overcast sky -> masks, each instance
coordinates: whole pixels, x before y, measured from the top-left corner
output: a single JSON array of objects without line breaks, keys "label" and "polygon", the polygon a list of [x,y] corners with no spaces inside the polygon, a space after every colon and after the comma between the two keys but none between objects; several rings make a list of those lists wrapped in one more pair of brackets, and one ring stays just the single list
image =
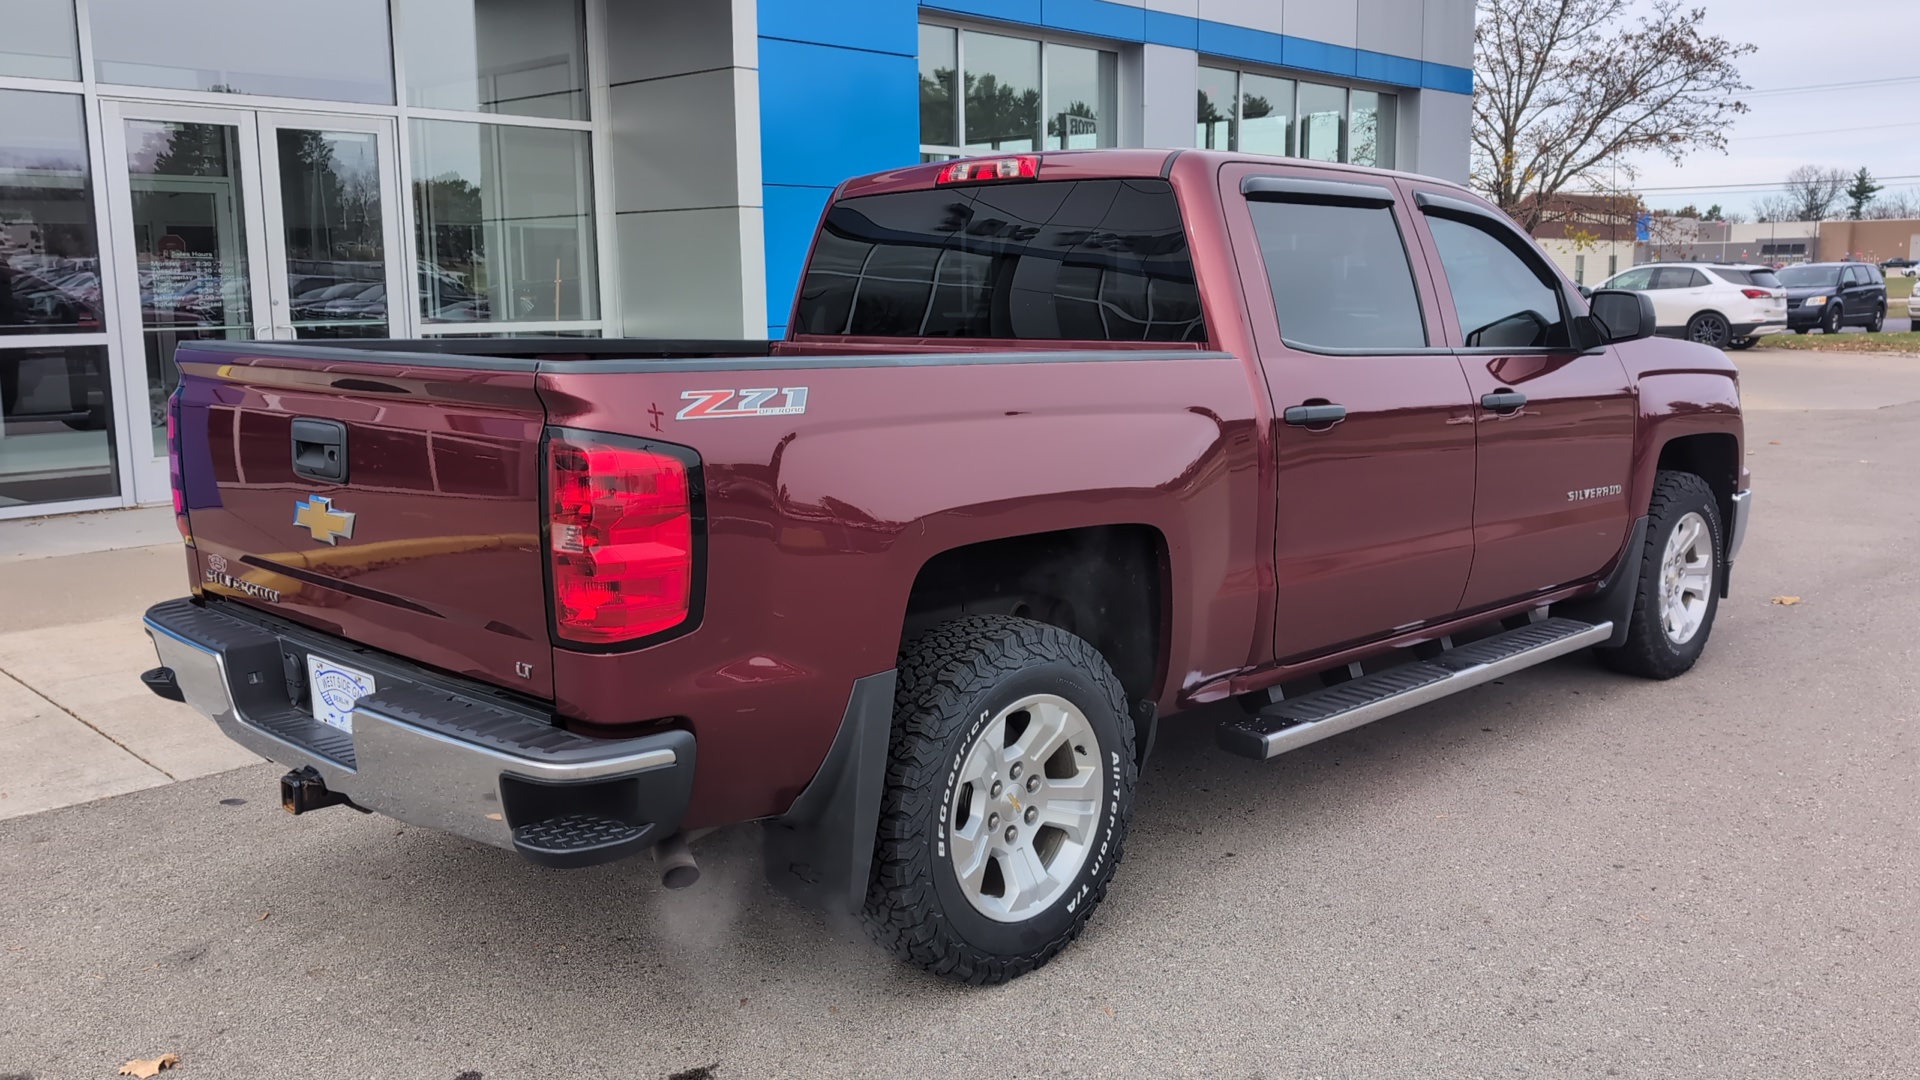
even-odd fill
[{"label": "overcast sky", "polygon": [[[1817,4],[1790,0],[1692,0],[1707,9],[1706,31],[1759,47],[1740,62],[1750,92],[1742,97],[1752,109],[1732,124],[1727,153],[1694,153],[1681,166],[1648,155],[1638,159],[1635,184],[1651,207],[1676,208],[1689,203],[1750,212],[1755,198],[1768,193],[1748,185],[1777,185],[1788,169],[1808,163],[1854,170],[1864,165],[1890,189],[1920,187],[1920,0],[1826,0]],[[1767,90],[1904,78],[1875,86],[1776,93]]]}]

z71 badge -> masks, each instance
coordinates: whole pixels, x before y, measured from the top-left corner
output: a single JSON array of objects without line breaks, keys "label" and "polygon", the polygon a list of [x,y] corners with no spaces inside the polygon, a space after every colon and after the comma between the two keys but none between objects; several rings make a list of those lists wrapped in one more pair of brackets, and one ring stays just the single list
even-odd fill
[{"label": "z71 badge", "polygon": [[[778,388],[696,390],[682,392],[681,399],[691,402],[676,413],[676,419],[682,420],[792,415],[803,414],[806,410],[808,387]],[[767,404],[777,396],[781,397],[781,404]]]}]

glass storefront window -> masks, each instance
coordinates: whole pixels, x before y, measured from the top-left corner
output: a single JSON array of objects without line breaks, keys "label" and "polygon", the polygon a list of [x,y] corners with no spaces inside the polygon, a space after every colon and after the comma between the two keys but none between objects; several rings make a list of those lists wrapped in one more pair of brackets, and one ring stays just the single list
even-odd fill
[{"label": "glass storefront window", "polygon": [[1341,160],[1341,134],[1346,107],[1347,90],[1342,87],[1302,82],[1299,86],[1298,107],[1299,118],[1299,158],[1336,163]]},{"label": "glass storefront window", "polygon": [[962,34],[965,57],[965,146],[969,152],[1030,151],[1039,148],[1040,92],[1040,44],[1036,41],[971,31]]},{"label": "glass storefront window", "polygon": [[1246,152],[1288,157],[1292,152],[1292,119],[1295,84],[1292,80],[1249,73],[1242,76],[1241,95],[1240,149]]},{"label": "glass storefront window", "polygon": [[75,80],[80,77],[74,0],[5,0],[0,5],[0,75],[59,80]]},{"label": "glass storefront window", "polygon": [[922,24],[919,28],[919,72],[921,127],[920,141],[923,145],[957,146],[957,103],[954,90],[958,68],[956,32],[953,28]]},{"label": "glass storefront window", "polygon": [[101,346],[0,348],[0,510],[21,505],[115,496],[120,492],[115,465],[113,409],[106,349]]},{"label": "glass storefront window", "polygon": [[386,292],[386,258],[377,139],[372,133],[282,128],[276,138],[284,236],[286,281],[290,320],[298,339],[390,336]]},{"label": "glass storefront window", "polygon": [[81,96],[0,89],[0,335],[101,332],[102,326],[100,266]]},{"label": "glass storefront window", "polygon": [[588,135],[584,132],[443,121],[411,121],[413,196],[418,234],[420,311],[425,322],[506,322],[592,320],[599,316]]},{"label": "glass storefront window", "polygon": [[1050,43],[1045,50],[1048,104],[1047,147],[1051,149],[1089,149],[1116,145],[1117,97],[1117,57],[1115,53]]},{"label": "glass storefront window", "polygon": [[588,119],[584,10],[579,1],[558,5],[544,0],[407,0],[397,5],[407,102],[414,107],[576,120]]},{"label": "glass storefront window", "polygon": [[180,380],[173,356],[181,341],[241,339],[253,337],[238,129],[230,125],[128,120],[125,131],[141,322],[147,375],[146,400],[155,457],[165,455],[165,400]]},{"label": "glass storefront window", "polygon": [[1199,87],[1195,145],[1200,149],[1235,150],[1236,119],[1237,72],[1201,66],[1199,70]]},{"label": "glass storefront window", "polygon": [[1394,168],[1397,133],[1397,99],[1395,95],[1354,89],[1351,94],[1349,129],[1349,160],[1355,164],[1385,168]]},{"label": "glass storefront window", "polygon": [[162,3],[155,0],[90,0],[89,9],[96,77],[102,83],[377,104],[395,103],[386,0],[333,0],[323,6],[299,0],[193,0],[189,3]]}]

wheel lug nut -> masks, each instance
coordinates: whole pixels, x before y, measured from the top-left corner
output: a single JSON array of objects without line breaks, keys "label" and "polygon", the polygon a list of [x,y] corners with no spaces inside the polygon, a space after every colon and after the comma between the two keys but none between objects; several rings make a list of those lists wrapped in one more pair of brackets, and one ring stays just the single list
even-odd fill
[{"label": "wheel lug nut", "polygon": [[1006,828],[1004,836],[1008,843],[1014,843],[1017,839],[1017,829],[1015,825],[1010,825]]},{"label": "wheel lug nut", "polygon": [[1026,783],[1026,789],[1030,792],[1036,792],[1040,783],[1040,777],[1036,775],[1029,777]]},{"label": "wheel lug nut", "polygon": [[1002,784],[995,780],[990,789],[990,797],[997,798],[1002,794]]},{"label": "wheel lug nut", "polygon": [[991,813],[987,820],[987,828],[990,830],[997,828],[999,823],[999,815],[996,813]]},{"label": "wheel lug nut", "polygon": [[1038,814],[1037,807],[1030,806],[1025,810],[1024,819],[1027,824],[1032,824],[1036,821]]},{"label": "wheel lug nut", "polygon": [[1016,780],[1020,778],[1023,768],[1021,764],[1017,762],[1011,765],[1009,773],[1011,779]]}]

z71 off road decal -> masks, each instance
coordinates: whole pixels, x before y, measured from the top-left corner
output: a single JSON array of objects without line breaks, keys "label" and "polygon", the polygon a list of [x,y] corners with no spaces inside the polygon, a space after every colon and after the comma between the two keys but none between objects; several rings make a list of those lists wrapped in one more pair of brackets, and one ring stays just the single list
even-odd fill
[{"label": "z71 off road decal", "polygon": [[[805,413],[808,391],[806,387],[778,388],[696,390],[682,392],[681,399],[690,402],[675,415],[678,420],[794,415]],[[777,396],[781,398],[782,404],[768,404]]]}]

